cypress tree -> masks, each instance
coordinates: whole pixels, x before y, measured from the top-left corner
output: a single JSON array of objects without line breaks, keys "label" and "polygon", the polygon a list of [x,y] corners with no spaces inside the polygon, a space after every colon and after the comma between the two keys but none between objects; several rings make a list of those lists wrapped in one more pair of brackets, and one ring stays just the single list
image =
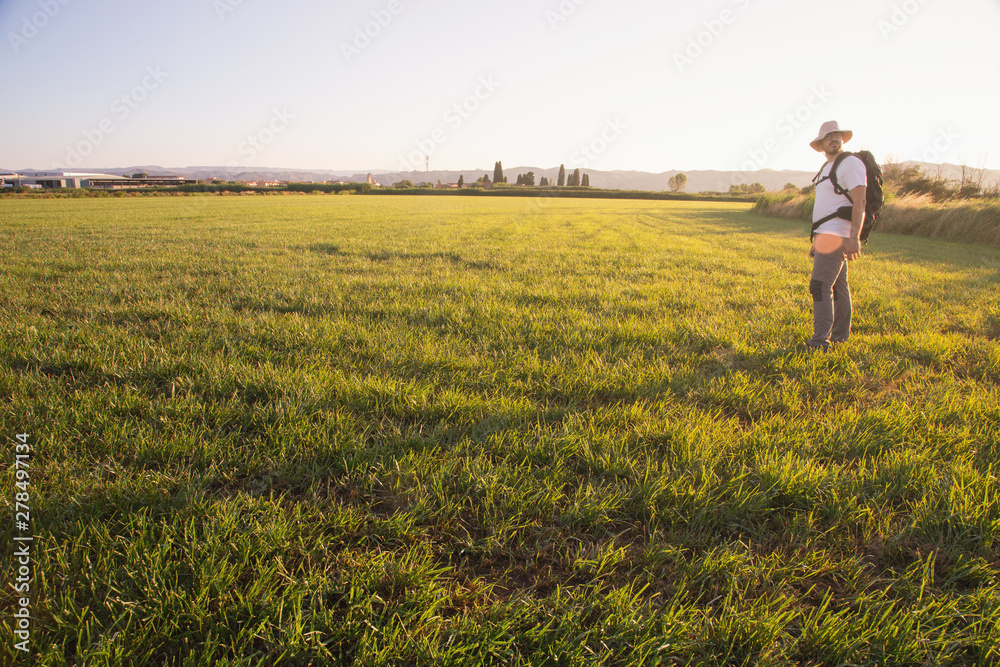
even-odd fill
[{"label": "cypress tree", "polygon": [[566,179],[565,166],[561,164],[558,175],[557,184],[559,187],[566,185]]}]

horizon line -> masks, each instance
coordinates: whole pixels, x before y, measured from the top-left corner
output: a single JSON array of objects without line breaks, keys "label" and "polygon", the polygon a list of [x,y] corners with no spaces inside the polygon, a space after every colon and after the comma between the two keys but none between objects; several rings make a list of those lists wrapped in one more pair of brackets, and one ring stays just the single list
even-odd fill
[{"label": "horizon line", "polygon": [[[103,172],[144,168],[167,170],[211,169],[248,171],[259,170],[280,171],[323,172],[336,175],[381,174],[425,174],[427,170],[416,169],[404,170],[379,168],[357,169],[345,169],[322,167],[277,167],[267,166],[192,164],[185,166],[164,166],[157,164],[144,164],[139,163],[122,166],[106,167],[91,167],[81,166],[66,168],[59,166],[47,169],[29,168],[1,171],[11,174],[30,172]],[[811,173],[811,169],[799,168],[771,168],[763,167],[751,170],[710,168],[692,169],[668,169],[661,171],[651,171],[643,169],[601,169],[573,166],[563,166],[541,167],[533,165],[519,165],[512,167],[503,167],[504,171],[525,169],[554,170],[564,167],[569,172],[579,169],[583,173],[634,173],[656,175],[675,173],[687,173],[710,172],[724,173],[805,172]],[[979,167],[949,162],[933,163],[916,160],[906,160],[894,164],[914,164],[938,167],[951,167],[987,171],[1000,171],[989,167]],[[489,168],[433,168],[429,172],[490,172]]]}]

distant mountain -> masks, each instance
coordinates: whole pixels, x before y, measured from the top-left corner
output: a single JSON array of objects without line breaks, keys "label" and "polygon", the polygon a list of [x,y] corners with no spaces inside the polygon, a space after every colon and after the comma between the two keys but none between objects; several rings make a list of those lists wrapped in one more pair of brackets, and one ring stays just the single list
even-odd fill
[{"label": "distant mountain", "polygon": [[[143,172],[151,176],[175,176],[203,180],[217,178],[222,180],[311,182],[332,181],[365,182],[369,172],[377,183],[385,187],[406,179],[418,184],[430,178],[431,183],[456,183],[461,175],[469,185],[484,175],[493,176],[493,169],[478,168],[474,169],[396,172],[383,170],[355,171],[316,170],[257,167],[199,166],[168,168],[152,165],[135,166],[93,169],[87,171],[126,175]],[[803,187],[810,184],[815,171],[775,170],[764,169],[752,172],[701,170],[684,170],[687,179],[686,192],[726,192],[732,184],[761,183],[767,190],[778,190],[788,183]],[[668,180],[682,171],[674,170],[657,173],[637,171],[580,169],[590,176],[591,185],[596,188],[659,191],[669,190]],[[962,167],[958,165],[903,162],[902,167],[918,166],[927,174],[953,180],[961,179]],[[533,171],[537,184],[543,176],[555,184],[559,168],[522,167],[504,168],[508,182],[515,183],[518,175]],[[982,182],[984,186],[1000,183],[1000,170],[982,170]],[[981,170],[966,168],[967,176],[978,175]],[[574,167],[567,166],[567,174],[572,173]]]}]

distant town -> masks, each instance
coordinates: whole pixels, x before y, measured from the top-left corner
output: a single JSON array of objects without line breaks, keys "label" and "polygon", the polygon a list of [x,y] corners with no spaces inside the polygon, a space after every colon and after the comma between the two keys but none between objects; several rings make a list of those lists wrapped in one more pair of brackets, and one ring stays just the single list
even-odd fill
[{"label": "distant town", "polygon": [[[228,182],[254,188],[267,187],[280,187],[290,185],[292,181],[270,180],[244,180],[226,181],[216,178],[203,180],[172,176],[150,176],[145,173],[136,173],[129,175],[116,175],[107,173],[60,171],[47,171],[43,172],[0,173],[0,187],[10,188],[17,187],[36,189],[73,188],[87,188],[111,190],[134,188],[167,187]],[[323,184],[346,184],[348,181],[316,181]],[[369,183],[376,187],[373,177],[369,174]]]}]

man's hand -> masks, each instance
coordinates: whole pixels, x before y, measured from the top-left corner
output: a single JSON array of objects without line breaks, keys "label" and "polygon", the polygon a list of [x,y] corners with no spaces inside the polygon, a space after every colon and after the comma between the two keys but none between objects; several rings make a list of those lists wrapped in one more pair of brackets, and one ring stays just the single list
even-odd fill
[{"label": "man's hand", "polygon": [[856,238],[850,238],[848,239],[844,239],[843,249],[847,260],[850,261],[860,257],[861,255],[860,241]]},{"label": "man's hand", "polygon": [[809,257],[813,258],[818,254],[828,254],[842,251],[848,260],[852,260],[861,256],[860,241],[858,237],[848,238],[827,234],[817,234],[816,238],[809,250]]}]

